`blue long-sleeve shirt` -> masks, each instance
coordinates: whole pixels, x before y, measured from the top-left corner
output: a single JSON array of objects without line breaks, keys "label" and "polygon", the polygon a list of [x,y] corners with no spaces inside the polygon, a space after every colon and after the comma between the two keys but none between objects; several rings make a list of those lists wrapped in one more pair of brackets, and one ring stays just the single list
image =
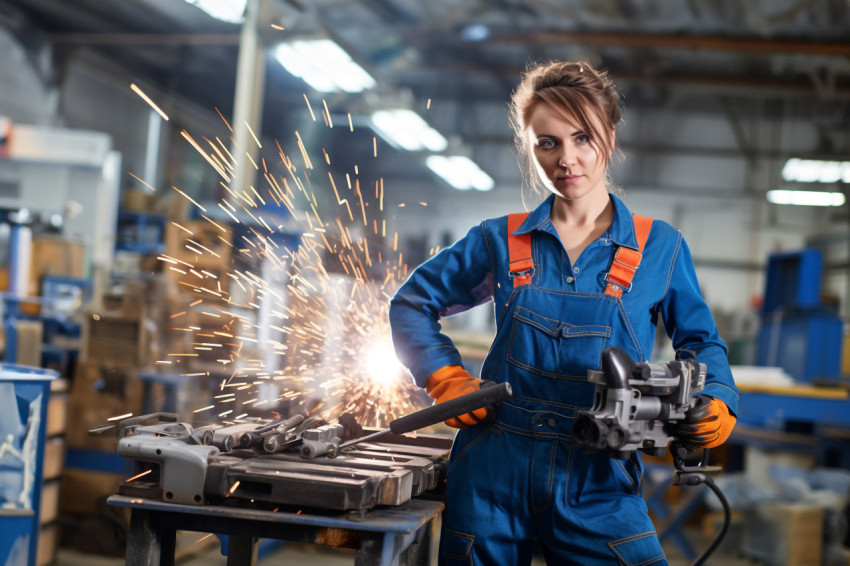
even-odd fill
[{"label": "blue long-sleeve shirt", "polygon": [[[507,216],[485,221],[473,228],[462,238],[417,268],[397,292],[390,304],[390,321],[397,354],[421,387],[434,371],[447,365],[462,365],[461,357],[451,340],[441,332],[440,318],[492,301],[498,326],[502,321],[501,313],[514,288],[508,267]],[[650,360],[659,314],[675,349],[692,350],[707,367],[707,380],[703,394],[722,400],[733,413],[737,412],[738,395],[728,362],[728,349],[720,336],[709,308],[702,297],[690,252],[680,232],[664,222],[655,219],[630,291],[623,293],[620,313],[627,318],[635,334],[631,338],[638,346],[640,361]],[[617,246],[638,247],[631,214],[621,199],[611,195],[614,206],[613,221],[608,230],[585,248],[575,263],[571,263],[549,218],[553,200],[554,194],[532,211],[516,233],[532,233],[535,272],[539,284],[544,288],[599,295],[605,290],[605,278]]]}]

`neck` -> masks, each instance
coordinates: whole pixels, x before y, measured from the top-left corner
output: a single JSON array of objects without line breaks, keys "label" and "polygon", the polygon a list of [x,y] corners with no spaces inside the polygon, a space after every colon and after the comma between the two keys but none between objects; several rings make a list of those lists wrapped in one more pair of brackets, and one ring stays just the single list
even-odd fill
[{"label": "neck", "polygon": [[611,200],[606,190],[592,192],[581,199],[571,200],[559,196],[555,196],[550,215],[551,219],[562,226],[580,226],[596,223],[605,213],[611,204]]}]

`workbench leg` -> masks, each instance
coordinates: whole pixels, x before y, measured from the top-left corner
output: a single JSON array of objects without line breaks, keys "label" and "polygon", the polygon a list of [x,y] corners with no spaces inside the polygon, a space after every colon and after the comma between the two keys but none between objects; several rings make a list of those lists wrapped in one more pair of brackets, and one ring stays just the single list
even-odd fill
[{"label": "workbench leg", "polygon": [[257,547],[254,537],[250,535],[235,535],[233,534],[229,536],[228,549],[227,566],[255,566],[257,558]]},{"label": "workbench leg", "polygon": [[390,533],[373,533],[361,532],[359,547],[355,555],[355,566],[399,566],[399,555],[396,549],[396,539],[394,535]]},{"label": "workbench leg", "polygon": [[413,542],[406,551],[406,566],[430,566],[431,544],[432,539],[431,534],[431,525],[430,523],[421,528],[419,535],[419,539]]},{"label": "workbench leg", "polygon": [[176,532],[172,530],[164,530],[156,528],[150,512],[140,509],[133,509],[131,513],[130,527],[128,536],[125,562],[127,566],[173,566],[176,546]]}]

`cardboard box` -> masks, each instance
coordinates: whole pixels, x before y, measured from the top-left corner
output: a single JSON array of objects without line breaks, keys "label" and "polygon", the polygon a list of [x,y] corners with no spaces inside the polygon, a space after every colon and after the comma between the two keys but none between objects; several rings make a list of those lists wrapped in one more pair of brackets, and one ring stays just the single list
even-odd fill
[{"label": "cardboard box", "polygon": [[50,524],[42,526],[39,536],[37,547],[36,566],[46,566],[55,562],[57,553],[60,535],[60,525],[55,522]]},{"label": "cardboard box", "polygon": [[117,447],[117,436],[114,429],[97,435],[89,434],[89,430],[108,424],[111,417],[132,413],[136,415],[141,413],[143,401],[143,385],[136,369],[113,365],[83,362],[79,362],[76,371],[71,391],[70,404],[70,413],[67,425],[66,439],[69,447],[110,452],[114,452]]},{"label": "cardboard box", "polygon": [[66,427],[69,398],[70,380],[62,378],[51,381],[50,388],[50,398],[48,404],[46,424],[46,436],[50,437],[64,434]]},{"label": "cardboard box", "polygon": [[66,450],[65,445],[65,439],[62,437],[53,437],[46,440],[45,444],[43,464],[43,476],[45,480],[52,480],[60,477],[64,466]]},{"label": "cardboard box", "polygon": [[41,500],[39,506],[39,510],[40,524],[44,525],[58,520],[59,514],[61,479],[55,479],[44,483],[42,487]]},{"label": "cardboard box", "polygon": [[[38,320],[32,320],[19,319],[11,321],[15,335],[15,363],[22,365],[40,367],[41,365],[43,334],[43,323]],[[10,339],[7,335],[7,345]]]},{"label": "cardboard box", "polygon": [[83,325],[80,359],[87,362],[140,368],[150,365],[149,346],[150,336],[146,322],[146,313],[144,307],[132,312],[122,311],[97,311],[88,313]]},{"label": "cardboard box", "polygon": [[205,220],[187,220],[179,223],[179,227],[173,223],[167,223],[165,233],[166,256],[196,267],[214,267],[218,268],[227,267],[231,264],[233,249],[232,245],[233,231],[230,227],[222,223],[215,225]]},{"label": "cardboard box", "polygon": [[86,260],[86,247],[83,242],[69,239],[55,235],[42,235],[34,239],[31,246],[31,255],[29,289],[29,295],[41,296],[41,281],[46,274],[80,278],[85,277],[87,271]]},{"label": "cardboard box", "polygon": [[743,552],[749,556],[775,566],[820,566],[823,543],[823,509],[814,506],[798,503],[761,503],[745,514]]},{"label": "cardboard box", "polygon": [[121,474],[79,469],[65,469],[62,475],[60,507],[62,516],[71,515],[86,515],[98,513],[104,508],[106,499],[117,492],[119,486],[123,480]]},{"label": "cardboard box", "polygon": [[150,212],[156,207],[156,196],[148,189],[131,187],[124,190],[123,194],[122,209],[128,212]]},{"label": "cardboard box", "polygon": [[165,264],[162,269],[168,297],[172,299],[183,298],[188,302],[199,299],[210,300],[226,300],[229,296],[231,283],[231,279],[227,274],[230,268],[224,265],[212,266],[200,266],[190,267],[183,265]]}]

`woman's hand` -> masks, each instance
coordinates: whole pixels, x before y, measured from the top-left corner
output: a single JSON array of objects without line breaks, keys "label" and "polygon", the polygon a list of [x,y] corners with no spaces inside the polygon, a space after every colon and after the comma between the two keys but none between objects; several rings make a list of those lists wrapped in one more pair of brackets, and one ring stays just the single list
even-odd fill
[{"label": "woman's hand", "polygon": [[695,405],[686,415],[685,420],[675,424],[670,433],[679,438],[684,445],[689,448],[713,448],[721,445],[728,439],[736,422],[736,417],[730,413],[725,403],[717,399],[706,396],[699,396]]},{"label": "woman's hand", "polygon": [[[493,382],[472,377],[461,365],[448,365],[438,370],[429,377],[425,384],[425,388],[429,396],[435,400],[437,404],[448,401],[467,394],[475,392]],[[454,418],[444,421],[446,425],[455,428],[466,428],[484,422],[488,422],[495,418],[496,407],[487,406]]]}]

